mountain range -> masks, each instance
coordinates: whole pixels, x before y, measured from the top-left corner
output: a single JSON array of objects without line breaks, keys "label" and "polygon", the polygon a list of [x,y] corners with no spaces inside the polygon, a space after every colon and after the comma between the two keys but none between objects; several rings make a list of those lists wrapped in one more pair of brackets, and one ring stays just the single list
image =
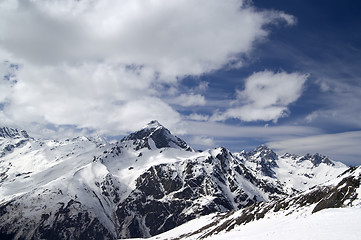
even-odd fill
[{"label": "mountain range", "polygon": [[175,136],[155,119],[138,131],[130,134],[119,141],[110,144],[104,137],[77,137],[70,139],[45,140],[32,138],[26,131],[5,127],[0,128],[0,239],[106,239],[160,237],[173,238],[166,234],[199,219],[206,219],[203,225],[198,222],[199,229],[193,229],[181,234],[175,233],[174,239],[185,238],[194,239],[211,237],[223,232],[231,231],[242,225],[275,215],[286,216],[301,212],[308,214],[316,213],[326,208],[360,207],[360,167],[350,168],[342,163],[334,161],[320,154],[309,154],[302,156],[287,153],[280,156],[266,146],[260,146],[249,152],[244,151],[233,153],[222,147],[197,152],[183,140]]}]

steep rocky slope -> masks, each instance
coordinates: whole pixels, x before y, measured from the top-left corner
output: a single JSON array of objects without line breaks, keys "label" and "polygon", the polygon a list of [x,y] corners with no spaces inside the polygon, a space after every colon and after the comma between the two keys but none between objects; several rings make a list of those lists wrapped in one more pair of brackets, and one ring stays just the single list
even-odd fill
[{"label": "steep rocky slope", "polygon": [[[216,214],[210,215],[190,222],[163,234],[157,236],[152,239],[218,239],[238,239],[236,234],[246,228],[246,224],[253,223],[253,229],[259,221],[259,227],[268,227],[275,223],[290,223],[294,222],[302,226],[298,219],[302,219],[304,224],[313,214],[322,212],[326,209],[344,208],[351,219],[361,219],[359,215],[361,208],[361,167],[352,167],[333,180],[310,189],[292,197],[288,197],[274,201],[266,202],[261,202],[237,211],[230,211],[226,213]],[[338,215],[343,212],[334,210],[329,212],[332,217],[338,216],[346,221],[350,224],[356,225],[358,229],[353,229],[354,233],[346,232],[341,232],[345,230],[332,229],[337,233],[337,237],[329,233],[325,236],[332,236],[331,240],[343,236],[343,237],[350,236],[351,237],[346,239],[358,239],[360,235],[356,235],[359,231],[358,223],[353,223],[347,220],[344,216]],[[313,228],[318,228],[322,227],[326,229],[314,229],[317,231],[312,235],[324,239],[317,232],[329,231],[330,229],[326,227],[329,219],[325,218]],[[310,234],[302,233],[303,237],[295,236],[292,232],[287,238],[305,239]],[[283,235],[278,232],[285,228],[284,226],[277,226],[281,229],[273,229],[271,233],[277,235]],[[277,239],[272,236],[266,237],[262,235],[266,239]],[[337,222],[344,228],[343,223]],[[253,236],[248,236],[254,239],[258,239]],[[253,230],[253,234],[257,235]],[[263,230],[259,229],[260,233]]]}]

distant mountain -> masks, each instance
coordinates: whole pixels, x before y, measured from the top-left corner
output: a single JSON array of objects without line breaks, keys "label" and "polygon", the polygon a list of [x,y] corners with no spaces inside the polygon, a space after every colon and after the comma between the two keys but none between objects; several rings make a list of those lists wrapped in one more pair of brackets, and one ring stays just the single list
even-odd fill
[{"label": "distant mountain", "polygon": [[289,194],[294,194],[309,189],[309,188],[332,179],[348,167],[342,163],[333,161],[324,156],[317,153],[312,155],[308,154],[301,156],[287,153],[281,156],[278,155],[266,146],[260,146],[248,153],[244,151],[240,153],[234,153],[249,169],[256,174],[257,178],[274,184],[279,183],[281,184],[285,192]]},{"label": "distant mountain", "polygon": [[61,140],[40,140],[29,137],[26,132],[4,127],[0,132],[0,239],[111,239],[137,237],[150,237],[172,229],[193,219],[213,213],[225,213],[257,206],[261,203],[274,204],[278,201],[300,195],[303,191],[332,179],[348,169],[344,164],[336,162],[318,154],[302,156],[287,154],[280,156],[265,146],[261,146],[250,152],[233,153],[222,147],[196,153],[185,141],[171,134],[169,130],[156,121],[152,121],[139,131],[132,133],[115,143],[109,143],[102,138],[83,137]]}]

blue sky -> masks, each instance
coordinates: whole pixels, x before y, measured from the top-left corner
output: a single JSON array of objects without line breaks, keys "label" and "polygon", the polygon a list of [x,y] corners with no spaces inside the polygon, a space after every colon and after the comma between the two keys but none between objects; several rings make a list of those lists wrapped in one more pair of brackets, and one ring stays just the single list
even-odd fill
[{"label": "blue sky", "polygon": [[279,153],[288,152],[300,154],[319,152],[351,165],[359,165],[361,161],[359,150],[361,143],[361,19],[358,12],[361,7],[360,1],[322,1],[260,0],[248,1],[198,0],[160,1],[129,0],[119,1],[47,1],[43,0],[31,1],[6,0],[0,3],[0,73],[3,77],[0,81],[0,121],[2,125],[26,129],[30,134],[40,137],[59,137],[83,134],[102,134],[114,139],[138,129],[155,118],[195,148],[206,148],[224,146],[233,151],[249,150],[260,144],[267,144]]}]

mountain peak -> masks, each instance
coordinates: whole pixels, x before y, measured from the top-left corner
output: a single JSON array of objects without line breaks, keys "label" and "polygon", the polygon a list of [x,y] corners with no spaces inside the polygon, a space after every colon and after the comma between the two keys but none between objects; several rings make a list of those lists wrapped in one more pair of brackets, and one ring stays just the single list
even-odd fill
[{"label": "mountain peak", "polygon": [[269,160],[273,160],[273,161],[277,159],[277,154],[271,149],[267,146],[265,145],[261,145],[256,148],[250,153],[252,155],[256,155]]},{"label": "mountain peak", "polygon": [[179,148],[183,149],[187,151],[193,151],[191,147],[187,145],[185,141],[171,134],[171,132],[157,121],[158,120],[153,120],[140,130],[130,134],[122,139],[121,142],[127,142],[131,141],[134,146],[134,150],[138,150],[142,148],[154,149],[167,148]]},{"label": "mountain peak", "polygon": [[276,160],[279,159],[277,155],[273,150],[268,147],[264,145],[260,145],[252,151],[248,153],[248,160],[257,164],[257,170],[261,171],[265,176],[268,176],[273,178],[275,177],[275,173],[274,168],[278,167]]},{"label": "mountain peak", "polygon": [[0,127],[0,138],[11,138],[15,139],[22,138],[29,138],[29,137],[28,133],[24,130],[20,130],[12,128],[6,127]]},{"label": "mountain peak", "polygon": [[162,127],[164,128],[165,127],[156,120],[153,120],[151,121],[146,125],[142,128],[145,129],[147,128],[148,129]]}]

